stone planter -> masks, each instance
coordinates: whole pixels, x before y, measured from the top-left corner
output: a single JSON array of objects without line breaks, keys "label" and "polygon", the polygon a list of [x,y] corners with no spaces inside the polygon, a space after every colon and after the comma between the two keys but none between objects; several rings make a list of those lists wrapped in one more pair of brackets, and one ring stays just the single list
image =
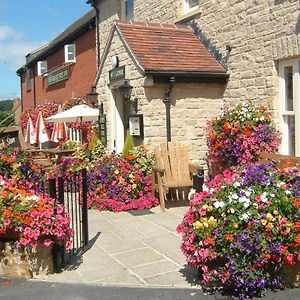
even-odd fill
[{"label": "stone planter", "polygon": [[52,251],[51,247],[47,248],[40,244],[38,246],[35,251],[17,249],[14,242],[0,242],[0,276],[3,276],[15,278],[22,278],[26,279],[31,278],[46,278],[48,275],[53,273],[53,264]]},{"label": "stone planter", "polygon": [[287,286],[299,288],[300,286],[300,262],[298,261],[293,265],[284,265],[283,269],[282,270],[283,274],[283,278],[285,281]]}]

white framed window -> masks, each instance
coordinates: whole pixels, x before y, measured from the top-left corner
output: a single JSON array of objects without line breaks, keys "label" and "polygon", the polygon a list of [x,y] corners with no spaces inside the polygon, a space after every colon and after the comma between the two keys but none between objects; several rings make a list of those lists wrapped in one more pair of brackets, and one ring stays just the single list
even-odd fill
[{"label": "white framed window", "polygon": [[29,67],[26,71],[26,90],[27,92],[31,91],[32,86],[31,81],[32,83],[32,73],[30,68]]},{"label": "white framed window", "polygon": [[300,104],[299,100],[300,94],[300,69],[299,65],[300,63],[300,59],[295,59],[290,61],[280,62],[279,65],[279,83],[280,113],[280,128],[282,135],[282,140],[280,150],[282,154],[294,156],[300,156]]},{"label": "white framed window", "polygon": [[38,76],[41,76],[45,74],[46,72],[47,74],[47,61],[38,61],[37,64],[37,72]]},{"label": "white framed window", "polygon": [[76,49],[75,44],[68,44],[64,46],[65,58],[65,62],[76,62]]},{"label": "white framed window", "polygon": [[122,1],[121,14],[122,20],[127,20],[129,21],[134,19],[134,0],[124,0]]},{"label": "white framed window", "polygon": [[184,0],[184,13],[187,13],[193,10],[198,8],[199,6],[200,0]]}]

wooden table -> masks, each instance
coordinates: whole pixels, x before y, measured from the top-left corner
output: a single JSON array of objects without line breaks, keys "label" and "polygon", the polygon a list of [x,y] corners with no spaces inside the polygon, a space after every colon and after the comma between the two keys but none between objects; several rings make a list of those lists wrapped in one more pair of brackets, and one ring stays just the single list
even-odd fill
[{"label": "wooden table", "polygon": [[66,149],[54,148],[51,148],[47,149],[41,149],[42,153],[44,153],[46,156],[49,162],[56,164],[56,165],[60,163],[63,157],[66,156],[73,154],[75,151],[75,149]]}]

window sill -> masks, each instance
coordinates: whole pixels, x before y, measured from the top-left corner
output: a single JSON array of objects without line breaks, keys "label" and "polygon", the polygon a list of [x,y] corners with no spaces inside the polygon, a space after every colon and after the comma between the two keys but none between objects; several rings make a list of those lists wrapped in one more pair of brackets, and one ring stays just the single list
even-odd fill
[{"label": "window sill", "polygon": [[193,10],[189,12],[179,16],[175,21],[175,24],[181,24],[191,20],[192,19],[196,18],[201,16],[203,12],[203,10],[200,6],[199,8]]}]

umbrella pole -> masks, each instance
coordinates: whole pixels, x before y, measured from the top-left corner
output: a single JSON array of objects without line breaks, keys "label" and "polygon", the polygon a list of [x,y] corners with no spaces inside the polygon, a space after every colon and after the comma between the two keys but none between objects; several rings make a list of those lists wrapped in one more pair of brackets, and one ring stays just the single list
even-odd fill
[{"label": "umbrella pole", "polygon": [[80,120],[80,131],[81,135],[80,133],[81,139],[81,144],[83,144],[83,135],[82,122],[82,118],[83,118],[81,115]]}]

